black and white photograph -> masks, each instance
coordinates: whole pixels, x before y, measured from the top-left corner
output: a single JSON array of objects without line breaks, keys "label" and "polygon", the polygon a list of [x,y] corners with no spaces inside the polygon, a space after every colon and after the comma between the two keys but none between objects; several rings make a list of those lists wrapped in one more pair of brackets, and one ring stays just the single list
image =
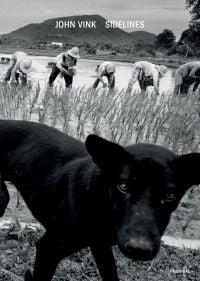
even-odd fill
[{"label": "black and white photograph", "polygon": [[200,0],[123,0],[98,1],[86,0],[7,0],[1,2],[0,19],[0,281],[179,281],[200,281],[200,46]]}]

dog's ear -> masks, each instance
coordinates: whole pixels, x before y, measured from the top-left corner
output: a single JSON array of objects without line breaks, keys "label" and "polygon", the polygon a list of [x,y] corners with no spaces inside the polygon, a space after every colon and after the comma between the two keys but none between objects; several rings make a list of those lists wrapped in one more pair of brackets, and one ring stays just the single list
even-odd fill
[{"label": "dog's ear", "polygon": [[189,153],[191,154],[186,154],[178,157],[170,163],[175,176],[176,180],[180,183],[184,185],[189,186],[200,184],[200,153]]},{"label": "dog's ear", "polygon": [[92,157],[93,160],[100,168],[105,169],[111,168],[116,168],[125,163],[127,163],[130,158],[130,154],[124,150],[124,148],[117,144],[106,140],[96,135],[89,135],[86,140],[85,145],[87,150]]}]

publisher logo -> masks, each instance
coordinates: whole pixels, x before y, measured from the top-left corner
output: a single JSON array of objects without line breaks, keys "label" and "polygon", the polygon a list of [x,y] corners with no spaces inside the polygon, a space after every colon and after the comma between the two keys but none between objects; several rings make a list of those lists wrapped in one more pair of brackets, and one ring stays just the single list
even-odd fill
[{"label": "publisher logo", "polygon": [[172,268],[170,269],[170,273],[175,274],[190,274],[190,270],[186,267],[181,268],[183,269],[176,269]]}]

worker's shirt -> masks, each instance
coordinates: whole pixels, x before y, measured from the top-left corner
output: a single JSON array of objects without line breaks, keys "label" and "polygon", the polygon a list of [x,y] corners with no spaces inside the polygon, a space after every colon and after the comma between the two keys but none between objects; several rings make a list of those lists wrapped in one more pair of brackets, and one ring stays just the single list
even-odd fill
[{"label": "worker's shirt", "polygon": [[9,69],[12,69],[12,72],[15,73],[16,73],[16,71],[20,70],[20,65],[22,60],[26,55],[27,57],[27,54],[23,52],[18,51],[16,52],[15,52],[11,58],[9,66]]},{"label": "worker's shirt", "polygon": [[103,62],[99,67],[97,73],[99,78],[103,77],[104,75],[108,75],[107,70],[106,70],[108,65],[109,65],[112,63],[107,61],[105,62]]},{"label": "worker's shirt", "polygon": [[153,86],[157,88],[158,86],[159,74],[158,70],[157,70],[155,65],[149,62],[145,61],[140,61],[135,63],[134,62],[134,67],[132,75],[132,81],[133,83],[137,81],[135,80],[141,79],[143,73],[146,77],[152,77],[153,81]]},{"label": "worker's shirt", "polygon": [[183,76],[181,77],[185,78],[189,76],[191,77],[195,75],[200,69],[200,61],[191,61],[193,62],[189,62],[180,66],[176,71],[176,76]]},{"label": "worker's shirt", "polygon": [[67,52],[63,52],[65,53],[62,53],[56,57],[57,59],[57,63],[61,63],[62,67],[66,69],[66,70],[70,67],[72,67],[76,65],[77,61],[77,59],[72,59],[72,58],[68,56]]}]

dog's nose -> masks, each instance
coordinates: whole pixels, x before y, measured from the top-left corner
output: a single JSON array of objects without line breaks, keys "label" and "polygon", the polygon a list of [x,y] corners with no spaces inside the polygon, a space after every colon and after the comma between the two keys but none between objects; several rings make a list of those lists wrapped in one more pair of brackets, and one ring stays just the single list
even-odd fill
[{"label": "dog's nose", "polygon": [[154,248],[152,243],[151,242],[151,241],[144,239],[136,239],[130,238],[132,239],[128,240],[125,246],[127,255],[131,258],[138,260],[148,260],[153,258],[154,256]]}]

